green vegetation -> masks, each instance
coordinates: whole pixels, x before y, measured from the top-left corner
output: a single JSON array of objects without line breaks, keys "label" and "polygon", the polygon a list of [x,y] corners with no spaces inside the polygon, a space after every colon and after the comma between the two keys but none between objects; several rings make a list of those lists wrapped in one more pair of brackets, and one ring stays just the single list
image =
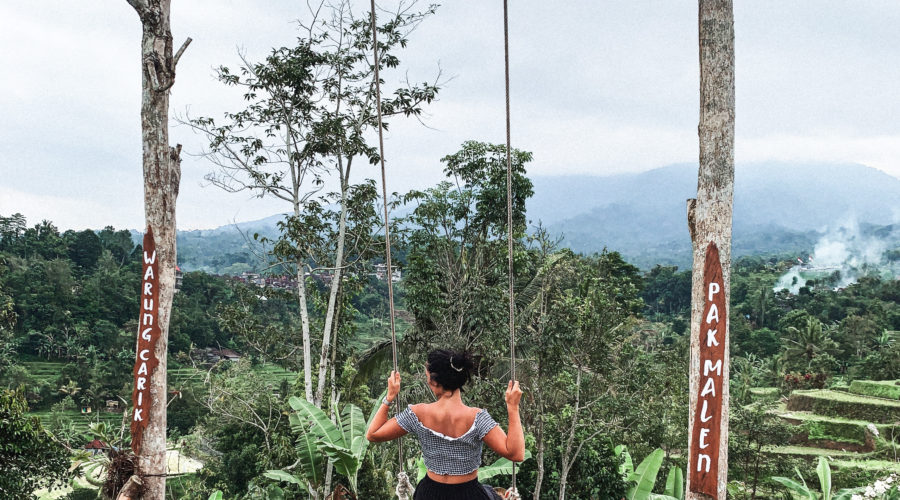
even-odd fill
[{"label": "green vegetation", "polygon": [[854,394],[828,390],[807,390],[803,391],[794,391],[791,395],[786,409],[793,411],[811,411],[822,415],[872,421],[879,423],[890,423],[900,420],[900,402],[894,401],[870,398]]},{"label": "green vegetation", "polygon": [[750,397],[755,401],[773,401],[778,399],[781,394],[779,389],[774,387],[755,387],[749,389]]},{"label": "green vegetation", "polygon": [[889,399],[900,400],[900,385],[895,380],[885,381],[853,380],[849,387],[849,392],[856,394]]},{"label": "green vegetation", "polygon": [[[169,497],[193,500],[327,497],[386,498],[396,471],[415,470],[420,449],[414,440],[404,441],[406,463],[397,463],[397,442],[368,447],[363,416],[378,405],[392,361],[387,278],[381,270],[383,233],[379,202],[395,208],[393,254],[403,276],[394,289],[403,401],[427,401],[431,396],[421,377],[426,353],[437,347],[471,351],[478,363],[464,400],[504,420],[503,388],[509,373],[507,229],[512,230],[518,376],[526,390],[522,416],[530,458],[518,468],[518,489],[537,498],[683,498],[692,272],[654,261],[643,272],[614,249],[597,243],[595,253],[579,254],[530,221],[525,207],[534,190],[526,169],[534,157],[526,150],[512,150],[512,229],[506,214],[506,146],[474,140],[431,160],[446,176],[438,184],[380,201],[374,181],[351,185],[350,166],[379,161],[370,132],[374,126],[368,22],[348,12],[332,12],[297,41],[237,70],[217,69],[222,84],[242,89],[246,107],[219,119],[199,118],[186,122],[206,135],[218,163],[213,182],[261,196],[285,195],[294,205],[290,214],[240,240],[222,231],[179,234],[179,261],[185,269],[235,275],[254,269],[262,273],[255,282],[198,271],[184,273],[170,319],[167,416],[169,441],[203,468],[169,481]],[[842,487],[860,487],[896,467],[900,438],[900,281],[879,269],[859,269],[858,282],[845,286],[840,274],[804,270],[808,282],[796,295],[774,286],[796,264],[795,255],[747,255],[731,262],[729,496],[747,499],[785,497],[785,487],[813,499],[810,479],[818,476],[823,497]],[[26,497],[42,486],[53,486],[88,466],[82,447],[94,437],[110,445],[93,463],[129,463],[129,435],[122,424],[130,400],[142,251],[128,230],[60,231],[48,220],[32,225],[16,214],[0,218],[0,384],[4,389],[1,445],[22,475],[0,470],[0,496]],[[408,34],[435,11],[403,10],[382,27],[384,68],[396,68]],[[440,90],[436,82],[388,91],[381,107],[387,117],[419,116]],[[510,465],[485,450],[482,480],[504,486]],[[812,250],[812,233],[790,241],[790,248]],[[107,412],[107,402],[120,402],[123,413]],[[760,236],[781,239],[790,236],[776,230]],[[327,184],[341,187],[337,193],[317,192]],[[900,248],[884,253],[894,263]],[[72,496],[96,494],[79,487]],[[635,468],[631,455],[644,458]]]},{"label": "green vegetation", "polygon": [[70,476],[68,456],[65,449],[53,440],[52,436],[45,432],[38,419],[26,414],[27,406],[23,391],[0,389],[0,468],[0,494],[5,498],[32,498],[34,491],[40,488],[53,488],[61,485]]}]

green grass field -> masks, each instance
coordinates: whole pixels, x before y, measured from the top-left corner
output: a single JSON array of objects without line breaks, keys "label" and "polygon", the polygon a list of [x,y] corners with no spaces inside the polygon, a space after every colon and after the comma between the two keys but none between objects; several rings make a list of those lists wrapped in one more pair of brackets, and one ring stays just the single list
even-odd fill
[{"label": "green grass field", "polygon": [[24,361],[19,363],[35,378],[52,383],[59,377],[62,367],[64,367],[66,363],[62,362],[38,361]]},{"label": "green grass field", "polygon": [[[78,410],[67,411],[63,413],[65,420],[73,423],[76,431],[85,435],[89,435],[89,426],[91,423],[104,422],[116,429],[121,425],[123,413],[99,412],[96,410],[89,414],[83,414]],[[47,411],[30,412],[29,415],[37,416],[40,420],[43,428],[51,428],[51,411]]]},{"label": "green grass field", "polygon": [[853,419],[865,420],[876,423],[890,423],[900,420],[900,401],[876,398],[849,393],[827,390],[806,390],[802,391],[793,391],[788,402],[787,409],[793,411],[809,411],[820,415]]},{"label": "green grass field", "polygon": [[900,387],[895,380],[882,381],[856,380],[850,383],[849,392],[854,394],[896,400],[900,400]]}]

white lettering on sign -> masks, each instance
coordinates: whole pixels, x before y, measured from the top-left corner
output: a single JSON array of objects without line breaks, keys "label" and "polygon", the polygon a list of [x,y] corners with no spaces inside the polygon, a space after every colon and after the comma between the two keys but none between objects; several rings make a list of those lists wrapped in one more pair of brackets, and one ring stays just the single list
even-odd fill
[{"label": "white lettering on sign", "polygon": [[712,321],[719,322],[719,314],[717,304],[713,303],[707,315],[706,320],[707,324],[714,322]]},{"label": "white lettering on sign", "polygon": [[726,284],[718,249],[714,242],[707,245],[703,270],[703,284],[698,299],[703,301],[703,308],[693,320],[700,323],[693,325],[692,347],[697,350],[692,376],[692,390],[697,399],[692,399],[692,424],[689,454],[689,490],[719,500],[718,487],[721,452],[727,439],[727,422],[723,421],[724,393],[728,390],[724,384],[728,374],[727,346],[728,342],[728,307],[726,293]]},{"label": "white lettering on sign", "polygon": [[[709,455],[705,454],[699,454],[698,458],[697,467],[697,472],[710,472],[711,459]],[[701,468],[705,458],[705,469]]]},{"label": "white lettering on sign", "polygon": [[[701,412],[700,416],[701,422],[705,423],[712,419],[712,416],[708,415],[708,400],[703,400]],[[704,429],[701,429],[701,433],[702,431]]]},{"label": "white lettering on sign", "polygon": [[714,381],[711,377],[706,379],[706,382],[702,391],[700,395],[701,398],[711,394],[714,398],[716,394],[715,391],[715,385]]},{"label": "white lettering on sign", "polygon": [[[137,334],[136,356],[133,374],[134,386],[132,401],[134,413],[131,429],[133,453],[140,454],[143,438],[143,433],[153,416],[150,409],[158,404],[154,400],[155,393],[150,391],[151,381],[159,364],[156,354],[160,350],[165,350],[165,346],[156,346],[160,333],[159,309],[160,305],[159,268],[162,258],[158,259],[157,250],[152,228],[148,227],[143,240],[143,256],[142,280],[139,299],[139,326]],[[163,399],[162,408],[165,404]]]},{"label": "white lettering on sign", "polygon": [[712,329],[707,331],[707,346],[709,347],[718,346],[718,342],[715,337],[717,333],[717,329]]},{"label": "white lettering on sign", "polygon": [[704,376],[708,376],[710,372],[716,372],[720,377],[722,373],[722,360],[717,360],[714,365],[710,360],[704,360]]}]

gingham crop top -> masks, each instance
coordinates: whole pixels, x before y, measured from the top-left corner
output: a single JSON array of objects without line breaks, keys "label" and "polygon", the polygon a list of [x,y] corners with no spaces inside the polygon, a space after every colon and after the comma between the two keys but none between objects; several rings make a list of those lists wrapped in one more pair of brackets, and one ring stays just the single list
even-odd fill
[{"label": "gingham crop top", "polygon": [[405,410],[399,413],[396,418],[401,428],[414,435],[419,439],[427,469],[435,473],[445,475],[463,475],[471,473],[478,469],[481,464],[482,440],[489,431],[498,425],[484,408],[478,412],[470,429],[460,437],[453,438],[424,426],[409,405]]}]

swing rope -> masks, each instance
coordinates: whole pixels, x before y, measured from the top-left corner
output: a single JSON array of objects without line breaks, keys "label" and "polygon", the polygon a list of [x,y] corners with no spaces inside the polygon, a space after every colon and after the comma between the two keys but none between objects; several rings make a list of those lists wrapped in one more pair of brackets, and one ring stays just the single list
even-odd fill
[{"label": "swing rope", "polygon": [[[506,159],[507,181],[507,231],[509,306],[509,334],[510,380],[516,380],[515,335],[514,269],[513,227],[512,206],[512,171],[511,148],[511,116],[510,107],[509,46],[508,19],[508,1],[504,0],[503,7],[505,78],[505,111],[506,133]],[[512,461],[511,485],[506,494],[506,498],[519,498],[516,486],[516,464]]]},{"label": "swing rope", "polygon": [[[376,91],[376,105],[378,126],[379,152],[380,166],[381,170],[384,211],[386,278],[388,289],[393,370],[398,373],[398,355],[395,325],[395,313],[392,281],[393,273],[392,268],[389,218],[384,149],[379,68],[380,64],[378,50],[376,16],[375,11],[375,0],[371,0],[371,21],[373,41],[375,87]],[[398,440],[398,452],[400,468],[403,469],[404,459],[402,444],[402,440]],[[400,409],[400,395],[398,394],[396,400],[397,408]],[[400,474],[405,474],[401,470]]]},{"label": "swing rope", "polygon": [[[507,195],[507,230],[509,311],[510,361],[510,380],[516,380],[515,332],[514,263],[512,201],[511,117],[510,108],[508,10],[507,0],[503,1],[504,29],[505,93]],[[371,23],[373,40],[374,70],[379,146],[379,154],[382,182],[382,190],[384,210],[386,277],[388,288],[393,369],[399,373],[395,321],[395,312],[393,296],[391,250],[385,161],[384,156],[383,123],[381,100],[376,16],[375,11],[375,0],[371,0]],[[396,493],[401,499],[406,498],[411,489],[408,477],[402,469],[404,461],[402,441],[398,439],[398,458],[401,470],[398,474],[398,483]],[[512,463],[511,486],[503,496],[507,499],[520,499],[516,486],[516,464]],[[398,409],[400,406],[400,394],[396,400]]]}]

